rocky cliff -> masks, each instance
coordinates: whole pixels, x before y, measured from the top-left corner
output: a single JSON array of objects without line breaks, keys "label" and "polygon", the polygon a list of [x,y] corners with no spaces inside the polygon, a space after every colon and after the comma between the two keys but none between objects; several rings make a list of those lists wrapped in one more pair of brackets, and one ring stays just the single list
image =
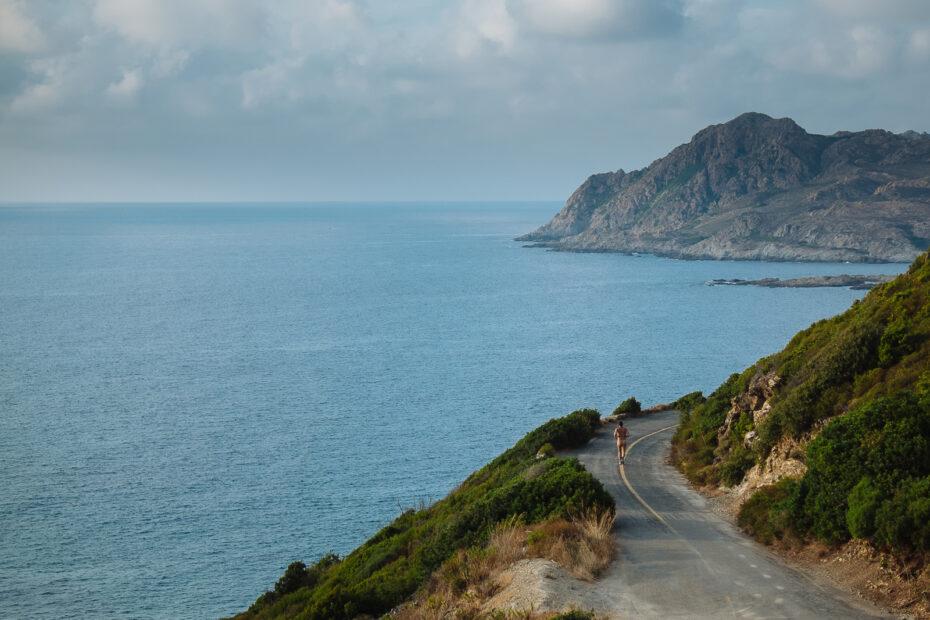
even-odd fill
[{"label": "rocky cliff", "polygon": [[622,170],[590,176],[571,196],[562,210],[546,225],[518,239],[558,250],[640,252],[687,258],[881,262],[909,262],[930,246],[930,135],[913,132],[897,134],[882,130],[837,133],[829,136],[810,134],[789,118],[775,119],[760,113],[746,113],[726,123],[705,128],[689,141],[644,169],[628,173]]}]

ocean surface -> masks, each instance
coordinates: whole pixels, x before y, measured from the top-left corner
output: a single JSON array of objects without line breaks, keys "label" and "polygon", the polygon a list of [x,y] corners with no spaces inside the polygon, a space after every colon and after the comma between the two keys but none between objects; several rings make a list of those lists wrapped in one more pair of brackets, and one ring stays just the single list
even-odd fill
[{"label": "ocean surface", "polygon": [[405,508],[440,498],[471,472],[548,418],[590,405],[606,412],[630,394],[651,405],[696,389],[711,390],[733,372],[782,347],[797,330],[846,308],[864,293],[842,289],[776,289],[704,286],[708,279],[902,271],[906,266],[679,261],[646,256],[558,253],[523,248],[511,239],[548,220],[558,203],[501,204],[159,205],[0,205],[0,618],[211,618],[245,609],[295,559],[310,561],[328,551],[348,552]]}]

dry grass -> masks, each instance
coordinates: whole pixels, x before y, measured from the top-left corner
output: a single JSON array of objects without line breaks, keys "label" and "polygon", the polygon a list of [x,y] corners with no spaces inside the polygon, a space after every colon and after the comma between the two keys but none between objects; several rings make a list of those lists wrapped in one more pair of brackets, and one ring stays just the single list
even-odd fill
[{"label": "dry grass", "polygon": [[515,519],[502,523],[492,532],[485,547],[460,551],[442,565],[412,600],[390,614],[399,620],[434,620],[445,619],[468,620],[545,620],[558,614],[528,611],[483,611],[483,606],[502,586],[499,577],[510,566],[522,559],[543,558],[555,561],[578,579],[593,580],[613,559],[615,550],[612,530],[615,516],[612,512],[591,511],[568,519],[556,519],[528,526]]}]

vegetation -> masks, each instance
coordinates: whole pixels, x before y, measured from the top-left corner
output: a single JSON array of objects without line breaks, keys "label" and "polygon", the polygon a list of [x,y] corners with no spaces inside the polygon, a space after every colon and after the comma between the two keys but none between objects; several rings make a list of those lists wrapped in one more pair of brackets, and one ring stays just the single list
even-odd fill
[{"label": "vegetation", "polygon": [[616,416],[634,414],[634,415],[640,413],[642,409],[641,404],[635,397],[630,397],[621,403],[613,410],[612,415]]},{"label": "vegetation", "polygon": [[340,561],[328,557],[310,568],[290,567],[273,591],[262,595],[240,618],[281,618],[334,619],[384,614],[409,597],[441,566],[460,551],[484,545],[500,523],[517,518],[528,524],[580,514],[586,510],[613,511],[613,500],[597,480],[587,473],[576,459],[552,458],[536,461],[536,454],[546,443],[558,450],[580,446],[588,441],[599,424],[599,413],[593,410],[579,410],[567,416],[551,420],[527,435],[513,447],[476,472],[444,499],[425,509],[406,511],[357,549]]},{"label": "vegetation", "polygon": [[[776,444],[790,438],[807,447],[798,456],[808,467],[799,480],[786,480],[760,490],[741,507],[739,523],[766,543],[786,535],[811,536],[834,545],[856,536],[901,555],[930,553],[930,259],[925,253],[898,279],[876,288],[844,314],[817,323],[796,335],[783,351],[763,359],[742,373],[733,375],[705,400],[689,395],[674,443],[674,460],[691,480],[699,484],[737,484],[752,465],[765,459]],[[757,425],[750,415],[733,408],[757,377],[779,377],[769,401],[771,409]]]},{"label": "vegetation", "polygon": [[785,478],[776,484],[762,488],[741,506],[737,519],[738,525],[758,540],[766,544],[770,544],[776,540],[782,540],[789,534],[794,532],[792,525],[798,483],[795,479]]},{"label": "vegetation", "polygon": [[412,601],[399,608],[393,615],[399,620],[424,620],[436,618],[487,618],[482,606],[500,590],[500,577],[505,570],[519,560],[533,558],[545,558],[555,561],[579,579],[591,580],[608,565],[614,554],[612,531],[614,516],[612,511],[593,510],[567,519],[555,518],[530,526],[523,524],[517,519],[510,519],[499,524],[491,534],[486,545],[458,551],[439,568]]},{"label": "vegetation", "polygon": [[596,620],[597,617],[595,613],[586,611],[580,611],[574,610],[553,617],[551,620]]},{"label": "vegetation", "polygon": [[555,455],[555,448],[550,443],[546,443],[541,446],[537,453],[537,458],[547,458]]}]

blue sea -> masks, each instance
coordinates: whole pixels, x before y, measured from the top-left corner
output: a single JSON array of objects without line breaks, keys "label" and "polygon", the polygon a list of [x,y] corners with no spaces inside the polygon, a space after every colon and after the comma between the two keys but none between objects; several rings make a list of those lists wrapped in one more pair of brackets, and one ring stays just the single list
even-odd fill
[{"label": "blue sea", "polygon": [[556,203],[438,204],[186,205],[0,205],[0,618],[212,618],[242,610],[274,582],[288,562],[314,559],[328,551],[347,553],[405,508],[440,498],[470,473],[546,419],[586,406],[607,412],[630,394],[649,404],[669,400],[691,390],[711,390],[733,372],[782,347],[797,330],[846,308],[864,293],[843,289],[776,289],[705,286],[707,279],[902,271],[906,266],[681,261],[645,256],[558,253],[524,248],[512,238],[545,222],[559,207]]}]

